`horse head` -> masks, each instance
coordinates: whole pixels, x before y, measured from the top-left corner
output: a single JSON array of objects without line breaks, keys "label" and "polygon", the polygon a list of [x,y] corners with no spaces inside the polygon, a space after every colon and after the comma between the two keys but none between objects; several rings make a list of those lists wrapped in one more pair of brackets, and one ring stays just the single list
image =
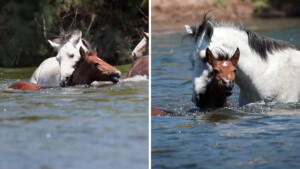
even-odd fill
[{"label": "horse head", "polygon": [[98,58],[96,50],[89,56],[81,46],[79,52],[81,57],[79,61],[77,63],[75,67],[75,70],[68,82],[68,85],[90,84],[94,81],[113,81],[111,82],[116,83],[118,82],[120,77],[121,77],[121,72],[101,59]]},{"label": "horse head", "polygon": [[82,47],[87,51],[88,50],[83,43],[81,30],[80,32],[76,30],[72,32],[68,35],[63,38],[65,39],[56,40],[52,41],[48,40],[52,47],[58,52],[56,58],[60,65],[60,78],[59,82],[60,86],[66,86],[68,81],[74,70],[74,67],[77,62],[80,58],[79,48]]},{"label": "horse head", "polygon": [[237,46],[233,44],[229,43],[229,39],[224,39],[224,41],[214,41],[215,31],[214,24],[206,18],[206,14],[201,24],[197,27],[188,25],[185,25],[186,30],[187,34],[186,36],[193,38],[194,44],[189,59],[191,61],[193,68],[193,90],[192,101],[199,107],[207,99],[206,96],[207,89],[210,84],[212,80],[212,76],[210,76],[210,72],[212,72],[212,65],[209,64],[207,59],[207,48],[209,48],[211,53],[217,58],[220,57],[233,54]]},{"label": "horse head", "polygon": [[143,34],[144,37],[134,49],[132,53],[132,61],[135,61],[137,59],[143,57],[141,56],[145,56],[149,54],[149,34],[145,32]]},{"label": "horse head", "polygon": [[212,67],[212,81],[211,83],[216,85],[222,92],[225,96],[229,96],[233,93],[232,92],[234,86],[236,69],[235,66],[237,65],[239,58],[240,53],[238,47],[234,54],[230,59],[226,58],[220,58],[220,56],[217,60],[208,47],[206,50],[206,57],[208,62]]}]

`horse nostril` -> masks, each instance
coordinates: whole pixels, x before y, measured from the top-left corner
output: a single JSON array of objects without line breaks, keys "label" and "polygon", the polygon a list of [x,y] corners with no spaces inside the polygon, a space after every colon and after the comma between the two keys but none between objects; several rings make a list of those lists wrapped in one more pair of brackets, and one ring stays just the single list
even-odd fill
[{"label": "horse nostril", "polygon": [[119,77],[121,77],[121,72],[119,71],[115,71],[113,74],[117,77],[121,78]]},{"label": "horse nostril", "polygon": [[226,85],[227,84],[227,80],[226,82],[223,78],[221,81],[222,85]]}]

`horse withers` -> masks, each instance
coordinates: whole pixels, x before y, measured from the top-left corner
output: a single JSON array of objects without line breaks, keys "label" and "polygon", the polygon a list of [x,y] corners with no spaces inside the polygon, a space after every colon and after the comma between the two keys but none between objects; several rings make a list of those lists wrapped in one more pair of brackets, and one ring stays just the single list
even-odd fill
[{"label": "horse withers", "polygon": [[149,76],[149,55],[148,57],[149,51],[149,37],[148,33],[143,33],[144,37],[140,42],[135,48],[132,53],[132,62],[133,62],[129,71],[127,75],[127,77],[132,77],[138,75],[145,76],[143,75]]},{"label": "horse withers", "polygon": [[[67,82],[67,85],[71,86],[80,85],[88,85],[92,83],[94,81],[113,81],[111,82],[116,83],[118,82],[120,77],[121,77],[121,72],[112,66],[97,57],[97,53],[94,49],[94,52],[89,56],[82,47],[81,49],[80,47],[80,58],[77,62],[74,67],[74,71]],[[9,88],[23,90],[31,90],[35,91],[48,87],[42,86],[41,86],[28,82],[19,81],[9,86]]]}]

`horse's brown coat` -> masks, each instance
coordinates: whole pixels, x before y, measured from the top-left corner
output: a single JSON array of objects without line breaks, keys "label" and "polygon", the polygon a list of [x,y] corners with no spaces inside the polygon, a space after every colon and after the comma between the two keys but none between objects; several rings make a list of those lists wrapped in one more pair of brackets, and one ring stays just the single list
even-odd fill
[{"label": "horse's brown coat", "polygon": [[132,65],[128,73],[127,77],[132,77],[138,75],[145,75],[149,76],[149,56],[143,56],[143,57],[136,60]]}]

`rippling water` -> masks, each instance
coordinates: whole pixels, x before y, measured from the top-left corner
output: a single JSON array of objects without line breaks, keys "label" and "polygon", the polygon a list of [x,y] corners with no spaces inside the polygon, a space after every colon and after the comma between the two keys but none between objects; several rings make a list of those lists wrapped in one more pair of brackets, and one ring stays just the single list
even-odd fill
[{"label": "rippling water", "polygon": [[[144,77],[131,78],[121,80],[117,85],[95,83],[90,86],[83,86],[60,88],[52,88],[39,91],[23,91],[8,89],[7,87],[17,80],[28,80],[35,68],[29,68],[7,69],[0,68],[0,155],[0,168],[5,169],[17,169],[40,168],[44,169],[63,168],[81,169],[86,168],[96,169],[101,168],[148,168],[148,80]],[[126,75],[129,65],[117,67],[122,71],[122,75]]]},{"label": "rippling water", "polygon": [[[300,146],[299,142],[300,138],[300,103],[292,103],[286,104],[273,101],[262,101],[241,107],[238,106],[238,100],[239,88],[235,86],[234,93],[228,100],[230,106],[226,108],[218,109],[205,114],[197,111],[198,110],[191,101],[192,73],[191,66],[188,60],[187,56],[190,50],[190,45],[185,41],[181,47],[180,43],[185,32],[183,25],[182,28],[171,28],[157,29],[153,31],[152,38],[152,105],[158,107],[171,111],[184,113],[176,116],[160,116],[152,117],[152,168],[247,168],[300,168]],[[298,49],[300,48],[300,24],[299,20],[295,20],[289,21],[285,20],[273,21],[259,20],[248,24],[257,31],[269,36],[285,40],[295,44]],[[190,113],[185,112],[192,109]]]}]

